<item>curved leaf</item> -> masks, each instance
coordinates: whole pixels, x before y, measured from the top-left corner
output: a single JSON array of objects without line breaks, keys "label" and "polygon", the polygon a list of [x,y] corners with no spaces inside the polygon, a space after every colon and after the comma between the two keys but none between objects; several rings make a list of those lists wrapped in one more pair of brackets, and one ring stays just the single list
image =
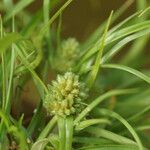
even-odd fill
[{"label": "curved leaf", "polygon": [[113,68],[126,71],[140,78],[150,84],[150,77],[147,76],[139,71],[129,67],[123,65],[113,64],[103,64],[102,67],[105,68]]},{"label": "curved leaf", "polygon": [[36,142],[32,145],[31,150],[44,150],[46,145],[49,143],[49,140],[46,138],[43,139]]},{"label": "curved leaf", "polygon": [[7,33],[5,37],[4,35],[4,37],[0,39],[0,53],[4,52],[6,49],[12,45],[12,43],[15,43],[20,40],[23,40],[23,38],[20,34],[16,33],[8,33],[8,35]]}]

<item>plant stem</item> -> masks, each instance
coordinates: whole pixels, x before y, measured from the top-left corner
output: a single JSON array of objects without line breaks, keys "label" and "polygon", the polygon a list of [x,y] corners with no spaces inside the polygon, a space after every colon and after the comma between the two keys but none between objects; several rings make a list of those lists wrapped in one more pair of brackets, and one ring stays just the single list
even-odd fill
[{"label": "plant stem", "polygon": [[74,117],[70,116],[66,118],[66,141],[65,150],[72,150],[72,146],[73,132],[73,118]]},{"label": "plant stem", "polygon": [[59,137],[59,150],[64,150],[66,141],[65,136],[66,138],[66,131],[65,126],[66,118],[59,116],[58,117],[58,123]]},{"label": "plant stem", "polygon": [[45,138],[53,128],[57,121],[57,117],[55,115],[49,122],[46,126],[41,133],[38,138],[38,140]]}]

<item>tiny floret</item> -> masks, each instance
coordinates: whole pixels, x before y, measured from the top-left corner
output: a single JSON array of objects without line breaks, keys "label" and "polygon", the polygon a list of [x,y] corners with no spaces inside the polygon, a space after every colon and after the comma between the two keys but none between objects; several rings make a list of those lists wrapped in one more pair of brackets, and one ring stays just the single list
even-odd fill
[{"label": "tiny floret", "polygon": [[67,116],[73,114],[75,114],[81,111],[83,107],[82,102],[87,96],[87,89],[86,89],[84,84],[80,82],[79,81],[79,76],[71,72],[67,72],[64,76],[60,75],[57,76],[57,80],[56,81],[52,81],[52,85],[50,85],[48,86],[49,90],[49,94],[47,94],[44,103],[44,105],[48,113],[51,114],[63,116]]}]

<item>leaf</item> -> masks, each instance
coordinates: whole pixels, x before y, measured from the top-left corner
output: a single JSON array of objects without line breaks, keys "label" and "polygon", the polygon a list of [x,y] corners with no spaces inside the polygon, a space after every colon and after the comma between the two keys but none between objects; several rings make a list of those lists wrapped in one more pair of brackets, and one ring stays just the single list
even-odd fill
[{"label": "leaf", "polygon": [[97,136],[95,137],[100,137],[105,138],[111,140],[116,143],[123,144],[137,145],[134,141],[128,138],[112,132],[107,130],[96,127],[90,127],[85,130],[85,131],[92,134],[93,135]]},{"label": "leaf", "polygon": [[131,93],[137,92],[137,90],[133,89],[119,89],[117,90],[113,90],[106,93],[100,96],[94,100],[78,115],[74,121],[74,123],[75,125],[79,123],[79,121],[85,117],[89,112],[102,102],[108,98],[115,95],[132,94]]},{"label": "leaf", "polygon": [[41,100],[36,109],[36,111],[32,117],[32,118],[29,125],[28,126],[27,130],[29,135],[33,135],[32,134],[35,130],[35,129],[37,126],[40,120],[42,112],[42,102]]},{"label": "leaf", "polygon": [[[95,33],[91,33],[93,34],[87,39],[85,43],[83,43],[82,48],[84,52],[84,50],[86,51],[90,46],[92,44],[97,40],[102,33],[106,25],[107,21],[105,21],[96,29],[97,30],[93,32]],[[112,17],[110,24],[114,23],[128,8],[134,1],[135,0],[128,0],[116,11],[115,11],[113,16]]]},{"label": "leaf", "polygon": [[[142,39],[140,37],[144,38],[145,39],[147,40],[148,39],[147,37],[145,38],[143,36],[149,33],[150,33],[150,29],[146,29],[148,30],[144,30],[128,36],[121,40],[112,47],[102,58],[102,61],[99,63],[103,63],[102,64],[109,60],[117,53],[122,49],[120,48],[122,48],[128,43],[136,39],[140,38],[139,40],[141,41],[135,45],[136,47],[141,48],[143,47],[140,47],[144,45],[142,44],[144,44]],[[147,42],[145,40],[143,41]],[[134,48],[136,49],[135,46]]]},{"label": "leaf", "polygon": [[64,150],[66,143],[66,128],[65,125],[66,127],[65,121],[66,123],[66,119],[60,116],[58,116],[58,125],[59,139],[59,150]]},{"label": "leaf", "polygon": [[73,116],[70,116],[66,117],[66,139],[65,150],[72,150],[72,146],[73,132]]},{"label": "leaf", "polygon": [[123,65],[113,64],[103,64],[102,67],[105,68],[113,68],[126,71],[140,78],[150,84],[150,77],[147,76],[139,71],[129,67]]},{"label": "leaf", "polygon": [[[148,37],[146,36],[141,39],[137,39],[133,44],[130,49],[121,62],[123,62],[123,64],[128,64],[133,62],[133,59],[134,61],[137,57],[138,56],[142,53],[143,49],[146,45],[146,44],[148,41]],[[144,10],[144,11],[147,9],[145,9],[147,6],[147,2],[146,0],[142,0],[141,2],[141,0],[137,0],[137,8],[138,10]],[[137,19],[143,21],[147,19],[149,14],[146,14],[142,16],[140,16],[142,14],[143,14],[143,12],[143,11],[142,12],[140,15],[139,14],[140,17]]]},{"label": "leaf", "polygon": [[[34,71],[30,65],[30,64],[23,54],[22,53],[20,49],[19,49],[17,45],[15,45],[15,49],[20,57],[20,59],[21,61],[30,72],[32,75],[34,79],[35,80],[39,83],[37,84],[42,88],[40,89],[44,89],[45,92],[48,93],[48,89],[47,88],[43,82],[39,77],[35,71]],[[43,99],[42,95],[43,96],[40,92],[41,96]]]},{"label": "leaf", "polygon": [[83,121],[78,124],[77,125],[75,128],[75,130],[79,131],[82,130],[83,130],[83,129],[96,124],[111,124],[111,123],[108,119],[102,118],[100,119],[91,119]]},{"label": "leaf", "polygon": [[99,145],[95,146],[89,147],[91,146],[87,147],[84,147],[77,150],[138,150],[140,149],[136,146],[130,145],[116,145],[110,144],[112,145],[107,144],[109,145],[97,146]]},{"label": "leaf", "polygon": [[[149,21],[145,21],[138,23],[125,27],[124,28],[113,32],[111,31],[109,32],[112,32],[110,35],[108,31],[108,35],[110,36],[107,36],[106,42],[105,46],[106,46],[111,43],[123,38],[126,37],[126,38],[132,34],[143,30],[148,29],[150,28],[150,21],[148,20]],[[101,43],[101,39],[99,39],[94,45],[93,47],[92,45],[92,48],[88,50],[81,60],[80,64],[81,64],[85,61],[92,57],[98,50],[99,46]]]},{"label": "leaf", "polygon": [[46,138],[39,140],[32,145],[31,150],[44,150],[46,145],[49,143],[49,140]]},{"label": "leaf", "polygon": [[107,144],[111,144],[114,143],[110,140],[104,138],[94,137],[93,136],[91,137],[87,136],[89,137],[85,136],[74,136],[73,140],[75,144],[76,143],[83,143],[87,145],[88,144],[95,144],[102,145]]},{"label": "leaf", "polygon": [[139,148],[139,150],[143,150],[144,149],[140,139],[139,137],[133,128],[125,119],[115,112],[105,109],[96,109],[97,111],[98,112],[103,115],[109,116],[116,119],[122,123],[128,130],[132,135],[137,143]]},{"label": "leaf", "polygon": [[[55,115],[48,123],[45,127],[41,132],[38,138],[38,140],[42,139],[47,137],[47,136],[53,128],[54,126],[55,124],[56,126],[57,118]],[[36,116],[35,115],[35,117],[36,117]]]},{"label": "leaf", "polygon": [[105,28],[104,33],[102,37],[101,43],[98,54],[97,55],[94,65],[93,64],[92,69],[89,75],[89,78],[87,82],[88,82],[89,89],[90,88],[91,88],[95,80],[97,75],[100,68],[100,65],[99,61],[101,61],[101,57],[102,57],[104,47],[107,33],[110,23],[113,13],[113,11],[112,11],[109,17]]},{"label": "leaf", "polygon": [[37,38],[41,39],[47,31],[48,30],[50,26],[54,21],[64,10],[73,0],[70,0],[66,1],[66,3],[52,16],[50,20],[43,25],[39,33],[39,37]]},{"label": "leaf", "polygon": [[22,0],[20,1],[16,4],[14,5],[16,6],[12,7],[13,8],[9,10],[4,19],[6,21],[11,18],[11,17],[16,15],[18,13],[23,9],[28,6],[28,5],[34,1],[35,0]]},{"label": "leaf", "polygon": [[9,33],[8,35],[7,33],[5,37],[4,35],[4,37],[0,39],[0,53],[4,52],[5,50],[9,48],[12,44],[13,43],[15,43],[21,40],[23,40],[23,38],[20,34],[16,33]]}]

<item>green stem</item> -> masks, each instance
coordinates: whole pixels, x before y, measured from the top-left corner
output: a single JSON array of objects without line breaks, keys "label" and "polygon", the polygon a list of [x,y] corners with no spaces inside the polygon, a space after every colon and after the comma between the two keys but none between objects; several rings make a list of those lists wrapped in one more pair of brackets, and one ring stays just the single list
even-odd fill
[{"label": "green stem", "polygon": [[49,122],[41,133],[38,138],[38,140],[45,138],[53,128],[57,121],[57,117],[56,116],[52,118]]},{"label": "green stem", "polygon": [[59,150],[64,150],[66,141],[65,139],[66,135],[64,134],[66,134],[65,127],[66,118],[64,118],[60,116],[58,116],[58,123],[59,137]]},{"label": "green stem", "polygon": [[74,117],[70,116],[66,118],[66,139],[65,150],[72,150],[72,146],[73,132],[73,118]]}]

